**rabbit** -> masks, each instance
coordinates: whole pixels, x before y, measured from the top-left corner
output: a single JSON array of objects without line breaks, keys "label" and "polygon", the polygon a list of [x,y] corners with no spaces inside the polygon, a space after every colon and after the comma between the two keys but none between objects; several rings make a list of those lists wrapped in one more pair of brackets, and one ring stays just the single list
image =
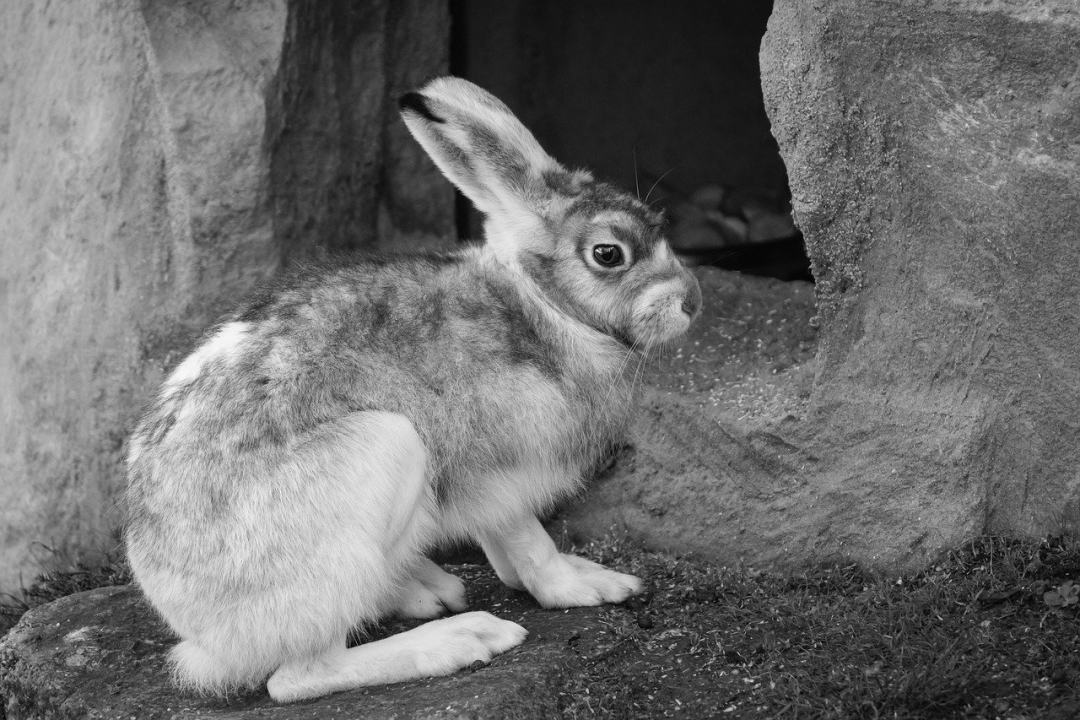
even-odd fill
[{"label": "rabbit", "polygon": [[[358,259],[299,270],[220,321],[165,380],[132,433],[128,449],[125,540],[133,576],[148,601],[180,639],[168,656],[175,681],[188,690],[217,694],[262,687],[279,703],[360,687],[448,674],[522,644],[526,629],[482,611],[466,612],[464,583],[426,557],[441,542],[476,540],[503,584],[527,591],[546,609],[622,602],[643,589],[640,579],[558,550],[537,517],[582,489],[584,477],[619,443],[632,409],[633,358],[684,333],[702,306],[698,282],[667,246],[660,216],[638,199],[554,161],[502,102],[466,80],[443,76],[398,101],[406,127],[440,169],[483,213],[485,242],[442,254]],[[389,615],[433,619],[405,632],[347,648],[349,630]]]}]

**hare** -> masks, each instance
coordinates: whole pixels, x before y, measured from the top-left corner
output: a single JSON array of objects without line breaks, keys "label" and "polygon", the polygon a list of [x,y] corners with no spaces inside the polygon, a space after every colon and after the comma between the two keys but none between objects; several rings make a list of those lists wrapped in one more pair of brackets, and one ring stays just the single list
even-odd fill
[{"label": "hare", "polygon": [[[446,76],[400,98],[400,110],[411,133],[443,172],[485,215],[485,244],[441,255],[365,259],[299,271],[220,322],[168,376],[134,431],[129,443],[126,542],[131,568],[143,593],[181,640],[169,656],[178,684],[210,694],[265,685],[274,701],[287,702],[356,687],[447,674],[522,644],[527,630],[485,612],[465,612],[464,584],[424,555],[442,541],[477,540],[503,583],[527,591],[545,608],[618,603],[641,591],[641,580],[558,550],[536,517],[582,488],[583,478],[618,442],[631,410],[633,357],[684,333],[702,305],[698,283],[668,248],[659,215],[635,198],[555,162],[501,101],[467,81]],[[391,614],[431,619],[446,612],[458,613],[378,641],[346,648],[349,629]]]}]

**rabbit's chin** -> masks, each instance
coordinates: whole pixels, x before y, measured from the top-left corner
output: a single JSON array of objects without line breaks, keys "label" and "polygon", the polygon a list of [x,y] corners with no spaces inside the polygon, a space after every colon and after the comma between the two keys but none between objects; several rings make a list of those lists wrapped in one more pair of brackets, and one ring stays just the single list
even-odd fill
[{"label": "rabbit's chin", "polygon": [[637,350],[645,352],[658,348],[668,347],[685,335],[691,320],[684,313],[680,313],[681,317],[677,317],[670,321],[659,323],[649,328],[643,328],[636,333],[632,347]]}]

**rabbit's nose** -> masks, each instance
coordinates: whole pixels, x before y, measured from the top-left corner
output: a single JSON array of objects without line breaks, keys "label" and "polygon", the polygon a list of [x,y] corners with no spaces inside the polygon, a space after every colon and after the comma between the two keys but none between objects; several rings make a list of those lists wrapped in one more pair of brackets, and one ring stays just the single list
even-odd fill
[{"label": "rabbit's nose", "polygon": [[700,312],[702,305],[702,296],[700,287],[695,278],[691,277],[691,283],[683,299],[681,306],[682,311],[688,315],[693,319]]}]

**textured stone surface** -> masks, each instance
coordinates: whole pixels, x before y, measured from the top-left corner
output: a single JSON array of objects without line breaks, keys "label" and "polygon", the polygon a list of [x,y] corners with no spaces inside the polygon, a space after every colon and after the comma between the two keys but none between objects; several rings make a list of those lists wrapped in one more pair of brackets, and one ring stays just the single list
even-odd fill
[{"label": "textured stone surface", "polygon": [[[863,483],[876,487],[900,535],[955,539],[960,528],[1005,533],[1050,533],[1075,520],[1080,501],[1080,447],[1075,443],[1080,390],[1080,201],[1080,5],[1070,2],[953,0],[934,2],[808,4],[778,1],[763,48],[764,88],[774,128],[790,172],[796,210],[818,279],[823,335],[813,406],[829,416],[821,425],[841,441],[887,435],[893,427],[913,439],[886,472],[867,473]],[[904,495],[934,503],[933,522],[899,530],[915,519],[893,510],[886,498]]]},{"label": "textured stone surface", "polygon": [[392,99],[418,79],[446,71],[449,31],[444,3],[386,1],[344,2],[170,0],[146,3],[118,0],[105,3],[0,3],[0,373],[0,590],[13,590],[41,566],[111,547],[124,437],[147,396],[216,312],[290,259],[334,249],[447,242],[453,226],[452,192],[399,126]]},{"label": "textured stone surface", "polygon": [[[980,532],[1039,535],[1076,527],[1080,516],[1080,447],[1076,443],[1080,394],[1080,124],[1080,6],[1068,1],[808,2],[777,0],[761,50],[767,111],[790,174],[796,214],[814,266],[821,336],[815,364],[784,370],[769,382],[775,387],[740,394],[735,388],[759,381],[770,361],[717,342],[703,358],[694,335],[671,366],[677,378],[687,370],[686,353],[698,350],[700,379],[713,389],[675,393],[649,389],[630,452],[568,516],[571,529],[585,534],[611,523],[624,525],[658,546],[698,549],[714,557],[793,565],[816,559],[854,559],[879,565],[916,565]],[[742,295],[757,309],[743,328],[765,347],[776,335],[753,320],[769,307],[800,323],[813,311],[805,294],[792,315],[776,305],[793,291],[705,275],[707,315],[695,334],[734,321],[717,302]]]},{"label": "textured stone surface", "polygon": [[175,325],[182,308],[192,301],[193,256],[197,254],[173,143],[163,142],[169,125],[146,25],[135,3],[53,4],[4,3],[0,8],[0,299],[0,580],[0,589],[15,589],[22,569],[31,577],[33,543],[44,543],[63,552],[107,543],[110,517],[125,426],[155,374],[147,368],[145,353],[156,329]]},{"label": "textured stone surface", "polygon": [[[886,565],[917,564],[976,533],[1054,533],[1077,520],[1080,468],[1075,409],[1080,403],[1080,297],[1073,291],[1080,268],[1080,61],[1077,5],[1055,4],[1037,12],[1036,3],[957,2],[777,4],[762,48],[763,82],[774,128],[791,175],[795,207],[814,265],[821,336],[812,379],[785,369],[773,390],[740,401],[724,371],[752,379],[767,359],[740,355],[720,346],[701,370],[719,392],[646,393],[646,408],[634,431],[636,452],[624,459],[569,519],[574,523],[621,522],[658,545],[695,547],[715,557],[792,564],[814,559],[851,559]],[[761,289],[706,276],[710,298],[732,292],[768,306]],[[706,325],[728,322],[719,307],[706,301]],[[749,324],[746,331],[765,343],[773,334]],[[791,319],[810,313],[808,301]]]},{"label": "textured stone surface", "polygon": [[303,257],[325,249],[333,250],[444,247],[453,234],[453,190],[408,134],[397,113],[396,98],[422,82],[447,71],[449,52],[449,12],[446,2],[369,0],[362,2],[293,2],[290,7],[281,65],[267,97],[270,118],[267,141],[271,148],[273,221],[284,255]]},{"label": "textured stone surface", "polygon": [[[490,665],[466,669],[451,676],[352,691],[290,705],[275,705],[263,691],[222,700],[191,695],[176,690],[169,681],[164,655],[175,641],[132,586],[119,586],[84,592],[33,610],[0,642],[0,697],[6,698],[7,720],[98,718],[102,720],[212,717],[236,719],[271,718],[291,719],[352,718],[544,718],[557,716],[557,688],[583,663],[610,651],[613,642],[598,621],[598,609],[543,611],[526,595],[505,589],[489,569],[463,565],[449,569],[468,581],[471,606],[523,624],[531,632],[524,645],[494,659]],[[381,631],[410,626],[402,622]]]}]

